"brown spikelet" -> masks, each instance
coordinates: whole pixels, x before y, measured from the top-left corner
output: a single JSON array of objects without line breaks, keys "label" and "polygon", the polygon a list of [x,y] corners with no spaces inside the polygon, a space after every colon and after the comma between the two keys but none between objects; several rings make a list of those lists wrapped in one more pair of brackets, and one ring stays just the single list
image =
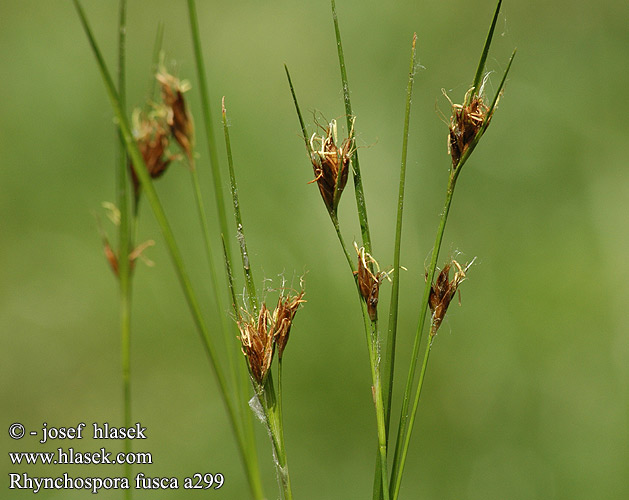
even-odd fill
[{"label": "brown spikelet", "polygon": [[306,292],[302,291],[294,296],[281,294],[276,307],[272,314],[263,302],[257,318],[247,314],[245,318],[240,318],[238,325],[241,334],[239,338],[242,345],[243,352],[247,359],[252,376],[258,384],[263,385],[271,366],[274,353],[277,345],[278,355],[281,359],[287,343],[294,316],[301,303],[305,302],[302,295]]},{"label": "brown spikelet", "polygon": [[[473,143],[481,129],[489,124],[491,117],[488,113],[489,109],[484,103],[482,97],[474,93],[469,101],[469,104],[452,104],[452,113],[449,126],[448,147],[448,152],[452,159],[453,170],[457,168],[462,157]],[[469,94],[475,90],[471,88],[467,94],[464,102],[468,102]]]},{"label": "brown spikelet", "polygon": [[193,124],[185,103],[184,94],[188,87],[186,83],[181,81],[164,70],[163,70],[155,76],[160,85],[163,101],[167,111],[166,120],[175,139],[190,161],[192,160],[193,148]]},{"label": "brown spikelet", "polygon": [[303,297],[305,293],[303,290],[295,296],[286,295],[288,296],[281,295],[274,311],[272,320],[274,329],[274,335],[278,351],[278,357],[281,359],[288,340],[293,319],[301,303],[304,303]]},{"label": "brown spikelet", "polygon": [[[361,294],[366,303],[370,319],[374,322],[377,318],[377,308],[379,297],[379,290],[383,278],[388,277],[387,273],[380,271],[377,261],[371,255],[365,251],[364,247],[358,248],[357,244],[353,243],[358,255],[358,270],[355,272]],[[370,264],[375,265],[377,271],[375,275],[370,268]]]},{"label": "brown spikelet", "polygon": [[[460,284],[465,280],[467,271],[474,261],[473,261],[464,268],[454,259],[448,264],[441,270],[431,288],[429,299],[429,305],[432,315],[430,335],[434,338],[444,318],[450,303],[456,292]],[[452,266],[456,267],[456,271],[452,280],[449,279],[449,273]]]},{"label": "brown spikelet", "polygon": [[325,130],[325,135],[318,136],[314,133],[310,140],[311,159],[315,176],[312,182],[316,182],[328,211],[336,213],[341,194],[347,183],[350,160],[354,150],[353,127],[347,139],[338,147],[337,128],[336,120],[332,120]]},{"label": "brown spikelet", "polygon": [[269,334],[268,324],[269,322],[269,312],[265,304],[262,304],[258,318],[250,317],[246,320],[242,319],[237,323],[241,333],[239,338],[242,344],[243,352],[247,358],[250,370],[253,377],[259,384],[263,384],[265,378],[270,368],[274,352],[274,342],[273,336]]},{"label": "brown spikelet", "polygon": [[[138,147],[144,160],[146,167],[151,178],[155,179],[163,175],[173,158],[167,153],[167,149],[169,142],[168,133],[159,119],[142,117],[138,113],[134,115],[135,127],[134,131]],[[134,191],[135,199],[139,197],[140,182],[130,160],[129,164]]]}]

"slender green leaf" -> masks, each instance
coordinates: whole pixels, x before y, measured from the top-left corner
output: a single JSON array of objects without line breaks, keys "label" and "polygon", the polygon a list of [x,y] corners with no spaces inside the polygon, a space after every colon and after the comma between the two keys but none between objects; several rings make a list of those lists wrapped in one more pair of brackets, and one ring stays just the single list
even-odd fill
[{"label": "slender green leaf", "polygon": [[[363,245],[367,253],[372,253],[372,247],[368,221],[366,204],[357,150],[355,147],[352,159],[353,174],[358,214],[361,230]],[[337,14],[336,9],[335,0],[331,0],[331,4],[337,47],[344,100],[346,112],[347,129],[349,134],[353,127],[352,121],[354,116],[352,110],[349,86],[346,69]]]},{"label": "slender green leaf", "polygon": [[[481,55],[473,83],[474,93],[478,94],[480,91],[479,86],[480,86],[483,75],[487,57],[489,52],[502,2],[502,0],[499,0],[496,7],[494,15]],[[468,99],[472,99],[472,92],[468,97]],[[469,105],[469,102],[465,103]]]},{"label": "slender green leaf", "polygon": [[[199,89],[202,107],[202,113],[205,129],[213,181],[213,185],[219,222],[220,232],[225,235],[226,241],[229,241],[229,226],[226,211],[220,171],[209,96],[207,79],[200,38],[198,20],[195,0],[188,0],[188,11],[195,58],[195,64],[197,69],[199,84]],[[227,254],[231,261],[231,255],[230,246],[227,244]]]},{"label": "slender green leaf", "polygon": [[287,66],[285,64],[284,66],[287,77],[291,93],[296,110],[300,124],[300,126],[308,155],[309,157],[311,153],[311,149],[305,125],[295,92],[290,74]]},{"label": "slender green leaf", "polygon": [[248,253],[242,220],[238,195],[238,190],[234,168],[226,111],[225,100],[223,96],[222,107],[222,114],[226,148],[230,179],[230,185],[232,196],[235,220],[236,220],[236,234],[239,244],[242,261],[243,271],[245,278],[245,284],[247,292],[247,298],[249,305],[249,312],[256,318],[258,314],[259,306]]},{"label": "slender green leaf", "polygon": [[[394,247],[394,259],[387,342],[382,371],[384,375],[383,384],[385,408],[385,425],[388,441],[395,361],[396,340],[399,308],[399,289],[401,268],[400,261],[403,213],[409,130],[413,85],[416,69],[416,50],[417,34],[414,33],[412,43],[403,129],[403,137],[397,210],[396,229]],[[374,487],[374,498],[381,498],[382,490],[380,475],[376,473]],[[376,467],[380,467],[379,459]]]}]

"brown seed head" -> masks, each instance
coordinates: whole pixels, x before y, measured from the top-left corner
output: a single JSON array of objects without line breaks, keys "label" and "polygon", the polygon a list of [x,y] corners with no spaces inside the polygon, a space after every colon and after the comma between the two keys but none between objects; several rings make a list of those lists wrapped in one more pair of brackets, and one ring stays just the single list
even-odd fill
[{"label": "brown seed head", "polygon": [[264,303],[263,303],[257,318],[249,316],[246,320],[241,318],[238,324],[241,334],[239,338],[242,344],[243,352],[247,358],[251,373],[254,378],[259,384],[263,384],[265,378],[270,368],[274,352],[274,342],[273,335],[269,334],[269,326],[270,314]]},{"label": "brown seed head", "polygon": [[353,124],[348,137],[338,147],[337,127],[336,120],[332,120],[325,131],[325,135],[318,136],[314,133],[310,140],[311,159],[315,176],[312,182],[316,181],[327,209],[331,212],[336,212],[341,194],[347,183],[350,160],[354,150]]},{"label": "brown seed head", "polygon": [[189,88],[188,82],[183,82],[178,79],[164,70],[162,70],[156,75],[156,79],[160,84],[163,102],[166,107],[166,120],[174,137],[190,161],[192,160],[193,148],[193,125],[192,120],[187,110],[184,98],[184,94]]},{"label": "brown seed head", "polygon": [[[140,115],[137,111],[134,115],[135,128],[134,133],[138,146],[143,158],[150,176],[154,179],[160,177],[166,170],[173,158],[167,152],[167,148],[169,143],[168,134],[162,122],[157,118],[140,117]],[[131,162],[129,163],[136,201],[139,194],[140,183]]]},{"label": "brown seed head", "polygon": [[[452,262],[446,265],[438,275],[434,283],[431,287],[429,299],[429,304],[432,314],[432,323],[430,333],[431,337],[434,337],[444,318],[449,305],[457,290],[460,284],[465,280],[467,271],[474,261],[474,260],[463,269],[456,260],[452,260]],[[456,267],[456,271],[452,280],[449,279],[449,273],[452,266]]]},{"label": "brown seed head", "polygon": [[258,384],[263,385],[271,366],[276,346],[278,350],[278,355],[281,359],[287,343],[294,316],[301,303],[305,302],[303,299],[304,291],[294,296],[281,294],[276,307],[272,314],[267,308],[265,303],[262,304],[257,318],[248,315],[246,319],[242,318],[237,322],[241,334],[239,338],[242,344],[242,348],[248,362],[251,374]]},{"label": "brown seed head", "polygon": [[303,297],[305,293],[303,290],[295,296],[285,296],[282,294],[278,300],[278,303],[273,313],[272,321],[274,330],[273,334],[277,346],[279,359],[281,359],[288,340],[293,319],[301,303],[304,303]]},{"label": "brown seed head", "polygon": [[[488,125],[491,117],[488,113],[489,109],[484,103],[482,97],[474,93],[469,101],[469,104],[452,104],[452,113],[449,126],[448,147],[448,152],[451,156],[452,160],[453,169],[457,168],[462,157],[476,138],[482,127]],[[468,102],[469,94],[475,90],[472,87],[467,93],[464,102]]]},{"label": "brown seed head", "polygon": [[[358,244],[354,243],[358,256],[358,270],[355,272],[359,286],[360,292],[366,303],[368,312],[371,320],[374,321],[377,319],[377,306],[379,298],[379,290],[381,282],[384,278],[388,278],[388,274],[380,270],[377,262],[370,254],[366,252],[364,247],[358,248]],[[374,274],[370,267],[375,266],[377,272]]]}]

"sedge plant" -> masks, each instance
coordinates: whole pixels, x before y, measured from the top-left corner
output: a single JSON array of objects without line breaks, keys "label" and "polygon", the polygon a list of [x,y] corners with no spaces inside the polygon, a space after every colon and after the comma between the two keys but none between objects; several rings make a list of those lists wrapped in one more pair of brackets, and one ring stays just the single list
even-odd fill
[{"label": "sedge plant", "polygon": [[[313,164],[315,177],[357,287],[364,319],[372,376],[377,425],[378,448],[373,498],[398,499],[403,471],[433,341],[453,296],[464,279],[471,263],[463,267],[456,261],[446,264],[434,283],[439,253],[457,180],[463,166],[486,131],[495,110],[514,57],[513,53],[491,104],[487,105],[484,90],[486,62],[502,1],[498,2],[473,82],[461,105],[452,105],[452,116],[449,124],[448,149],[452,162],[446,192],[446,200],[437,231],[430,262],[426,275],[426,281],[403,400],[394,451],[389,456],[389,428],[395,364],[395,350],[397,334],[399,295],[400,257],[410,113],[416,62],[417,35],[413,35],[403,132],[396,228],[393,255],[392,285],[385,357],[380,363],[381,338],[378,331],[377,316],[378,291],[382,277],[387,275],[378,269],[374,272],[377,263],[368,251],[372,246],[367,217],[367,208],[356,147],[349,151],[345,144],[352,144],[356,117],[352,111],[349,86],[338,21],[335,0],[331,0],[331,5],[349,137],[339,148],[329,137],[336,136],[336,122],[331,122],[327,130],[327,137],[319,139],[321,151],[314,147],[315,134],[309,139],[289,71],[285,68],[291,93],[305,142],[307,153]],[[337,213],[340,193],[345,185],[350,162],[353,175],[358,216],[364,245],[359,250],[358,269],[353,265],[341,233]],[[418,383],[415,378],[428,306],[431,310],[430,327]],[[393,456],[390,477],[387,471],[390,456]],[[409,408],[415,382],[416,386],[412,409]],[[453,279],[449,279],[450,268],[456,269]]]},{"label": "sedge plant", "polygon": [[[303,283],[299,290],[280,285],[276,306],[267,306],[266,297],[258,295],[246,242],[224,98],[221,109],[235,230],[230,230],[214,131],[208,81],[205,70],[195,0],[187,0],[187,6],[214,199],[217,211],[217,227],[212,228],[207,217],[191,115],[184,96],[188,86],[161,67],[156,76],[163,103],[159,112],[134,115],[135,128],[127,117],[124,86],[124,34],[126,30],[126,1],[120,2],[118,84],[114,82],[97,45],[79,0],[73,0],[96,60],[116,118],[120,140],[117,164],[117,204],[120,209],[120,234],[117,254],[107,245],[108,257],[120,282],[125,422],[130,422],[130,361],[129,357],[131,270],[142,247],[132,252],[134,227],[140,198],[146,199],[156,218],[193,319],[218,384],[253,498],[264,499],[253,424],[254,415],[263,423],[268,432],[281,498],[293,500],[293,489],[288,468],[282,409],[282,360],[296,312],[304,302]],[[346,136],[335,119],[326,123],[319,133],[308,134],[288,66],[284,66],[313,177],[333,227],[355,287],[367,348],[375,414],[375,473],[373,479],[373,499],[398,499],[431,348],[452,300],[472,265],[451,260],[438,269],[440,250],[459,174],[491,123],[515,54],[514,50],[494,97],[489,101],[485,92],[487,77],[485,67],[502,2],[498,1],[474,79],[460,104],[452,104],[447,136],[450,163],[445,200],[427,269],[412,348],[399,411],[393,411],[397,340],[399,319],[403,214],[412,98],[417,66],[418,36],[412,35],[405,109],[403,115],[401,156],[392,267],[386,272],[377,262],[367,215],[367,198],[363,187],[355,129],[361,124],[351,105],[350,88],[335,0],[330,1],[346,121]],[[200,227],[202,233],[216,313],[220,318],[221,339],[210,333],[178,243],[152,181],[162,175],[170,162],[180,157],[188,164]],[[348,183],[353,185],[361,239],[348,246],[344,237],[338,209]],[[380,327],[378,309],[381,284],[392,282],[386,329]],[[238,246],[244,282],[244,293],[237,295],[231,249],[232,235]],[[233,322],[225,315],[225,288],[232,307]],[[219,273],[214,259],[222,252],[225,272]],[[394,415],[399,415],[395,435],[391,429]],[[172,155],[169,145],[176,146],[181,154]]]}]

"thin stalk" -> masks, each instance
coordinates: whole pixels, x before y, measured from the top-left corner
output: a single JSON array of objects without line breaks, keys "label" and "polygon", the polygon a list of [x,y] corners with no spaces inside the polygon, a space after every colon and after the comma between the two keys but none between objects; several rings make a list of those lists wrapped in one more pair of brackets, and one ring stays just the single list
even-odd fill
[{"label": "thin stalk", "polygon": [[404,442],[404,446],[400,462],[399,474],[392,478],[391,487],[394,489],[391,495],[391,499],[394,500],[398,498],[402,477],[403,471],[408,450],[414,421],[417,411],[423,385],[427,368],[432,345],[433,337],[431,336],[426,343],[424,356],[420,372],[419,379],[414,401],[410,426]]},{"label": "thin stalk", "polygon": [[[253,496],[257,499],[263,499],[264,495],[262,489],[253,424],[253,420],[248,417],[251,413],[248,403],[248,384],[250,379],[246,363],[241,363],[243,375],[237,386],[243,428],[245,433],[248,459],[246,463],[250,484]],[[240,321],[240,308],[234,287],[232,269],[227,253],[226,242],[222,236],[222,246],[229,293],[232,304],[232,309],[236,322]]]},{"label": "thin stalk", "polygon": [[350,269],[355,276],[357,269],[355,263],[347,249],[344,239],[340,230],[339,222],[337,216],[333,213],[329,213],[332,222],[340,244],[347,262]]},{"label": "thin stalk", "polygon": [[286,63],[284,66],[288,81],[291,93],[296,110],[298,117],[302,133],[302,136],[304,140],[306,149],[309,157],[312,153],[305,125],[295,92],[290,74]]},{"label": "thin stalk", "polygon": [[[397,330],[399,306],[400,262],[401,242],[406,170],[409,132],[410,115],[412,100],[412,92],[416,67],[416,47],[417,37],[416,32],[413,36],[411,54],[403,130],[402,154],[400,170],[400,176],[394,249],[392,287],[389,313],[388,334],[384,362],[382,367],[385,404],[385,427],[388,441],[394,372]],[[382,490],[380,474],[376,473],[374,485],[374,499],[381,498]],[[381,464],[379,458],[376,466],[378,471]]]},{"label": "thin stalk", "polygon": [[[462,169],[485,132],[493,115],[516,53],[514,50],[483,124],[474,139],[461,157],[456,165],[451,167],[445,202],[434,245],[429,269],[426,278],[426,284],[420,310],[420,315],[411,357],[411,364],[403,399],[403,403],[396,441],[396,447],[392,465],[391,482],[391,498],[395,500],[399,494],[403,471],[419,402],[432,341],[432,337],[427,342],[426,350],[414,399],[413,409],[409,416],[408,410],[426,316],[431,287],[434,277],[441,245],[456,183]],[[474,87],[477,91],[484,68],[502,1],[499,0],[479,63],[474,82]]]},{"label": "thin stalk", "polygon": [[259,308],[255,285],[252,274],[242,221],[238,196],[238,190],[233,163],[232,153],[225,106],[225,97],[222,98],[222,114],[223,124],[229,171],[233,205],[236,222],[236,235],[239,243],[247,293],[247,299],[249,303],[251,313],[257,317]]},{"label": "thin stalk", "polygon": [[[396,445],[391,474],[391,499],[395,500],[398,496],[409,443],[418,405],[414,405],[412,414],[408,415],[408,410],[415,374],[421,341],[427,312],[431,286],[433,281],[438,259],[456,182],[456,177],[453,170],[449,179],[443,211],[437,231],[436,238],[426,279],[426,284],[420,310],[418,325],[411,357],[411,364],[403,399],[403,403],[396,441]],[[418,403],[421,390],[421,384],[417,389],[415,399]],[[427,353],[424,361],[427,363]],[[422,371],[426,367],[422,365]],[[423,384],[423,375],[421,380]]]},{"label": "thin stalk", "polygon": [[[123,399],[123,421],[125,427],[131,427],[131,407],[132,403],[131,384],[131,306],[132,282],[129,255],[132,247],[128,201],[127,157],[123,138],[118,130],[117,153],[117,203],[120,213],[118,260],[118,271],[120,295],[121,360]],[[122,109],[126,109],[126,22],[127,0],[120,0],[119,7],[118,32],[118,55],[117,66],[118,76],[117,87]],[[125,464],[124,469],[125,477],[130,478],[132,471],[131,464]],[[131,440],[125,440],[124,450],[127,454],[131,452]],[[125,493],[126,500],[132,499],[132,493],[129,488]]]},{"label": "thin stalk", "polygon": [[[479,62],[473,84],[475,91],[478,95],[479,91],[479,86],[483,77],[484,70],[486,61],[491,44],[502,2],[502,0],[499,0],[497,4],[491,26],[490,26]],[[467,99],[473,98],[471,92]],[[469,105],[469,102],[464,103]]]},{"label": "thin stalk", "polygon": [[[250,264],[240,209],[237,184],[236,180],[225,106],[225,100],[223,96],[222,105],[222,117],[230,180],[230,185],[236,225],[236,235],[239,243],[247,294],[247,301],[249,305],[249,312],[256,318],[258,314],[259,306],[256,291]],[[251,413],[247,407],[246,389],[248,377],[248,371],[242,363],[240,373],[241,377],[237,379],[243,417],[243,425],[249,447],[250,459],[257,472],[256,477],[250,479],[258,483],[253,493],[256,498],[263,498],[255,445],[255,438]],[[231,261],[228,248],[223,237],[223,247],[226,264],[228,268],[228,277],[234,305],[236,304],[231,273]],[[236,309],[236,317],[240,319],[240,311]]]},{"label": "thin stalk", "polygon": [[237,423],[237,419],[233,404],[230,398],[223,371],[218,360],[217,353],[194,292],[177,243],[156,191],[152,183],[142,156],[132,135],[130,126],[114,84],[88,22],[79,0],[73,0],[74,5],[77,12],[95,58],[123,138],[134,169],[154,214],[163,236],[192,317],[201,339],[206,354],[214,371],[222,398],[242,457],[246,464],[246,448],[241,431]]},{"label": "thin stalk", "polygon": [[[370,320],[367,308],[360,292],[360,288],[357,280],[355,280],[363,317],[368,346],[376,411],[378,442],[381,465],[381,474],[383,487],[384,499],[388,500],[387,443],[385,416],[379,361],[377,323]],[[369,229],[366,205],[359,164],[357,148],[355,148],[352,160],[354,184],[358,215],[360,224],[363,243],[366,253],[372,253],[372,247]],[[349,134],[353,128],[353,114],[351,104],[350,93],[335,2],[335,0],[331,0],[331,4],[337,47],[346,114],[347,128]],[[338,220],[335,226],[340,243],[342,241],[341,234],[338,228]],[[349,262],[347,249],[343,248]],[[350,269],[355,270],[352,262]],[[333,222],[337,218],[333,216]]]},{"label": "thin stalk", "polygon": [[[226,211],[213,124],[206,72],[201,44],[198,19],[195,0],[188,0],[188,12],[201,100],[203,118],[213,183],[214,193],[218,216],[219,229],[222,237],[226,259],[231,263],[231,252],[230,245],[224,243],[229,240],[230,234]],[[235,379],[241,405],[241,416],[249,450],[247,461],[247,466],[249,470],[248,478],[253,497],[260,500],[264,498],[257,456],[253,426],[253,416],[248,407],[248,373],[244,363],[240,363],[238,373]],[[230,347],[233,343],[227,342],[230,363],[233,364]],[[227,336],[229,330],[224,330]],[[217,287],[217,296],[220,295]],[[225,316],[223,311],[220,316]]]},{"label": "thin stalk", "polygon": [[234,384],[238,384],[234,356],[235,349],[234,348],[233,336],[229,337],[232,331],[233,325],[229,324],[225,311],[226,311],[224,298],[219,284],[215,261],[211,243],[205,208],[200,184],[198,172],[194,163],[194,158],[192,154],[189,159],[190,163],[191,178],[198,215],[204,239],[205,252],[208,263],[212,292],[215,299],[214,303],[216,313],[220,319],[221,327],[224,337],[225,344],[227,348],[228,369]]},{"label": "thin stalk", "polygon": [[[377,322],[371,322],[365,302],[362,296],[358,282],[355,277],[355,283],[362,314],[367,341],[374,393],[378,434],[379,459],[385,466],[380,468],[381,478],[381,484],[388,485],[387,460],[387,440],[381,379],[379,366],[379,355],[377,335]],[[355,276],[357,268],[348,250],[341,232],[337,215],[334,211],[328,211],[343,252],[351,272]],[[311,150],[308,142],[304,124],[294,89],[288,70],[285,65],[287,77],[302,130],[308,155],[310,158]],[[383,488],[384,498],[389,499],[388,486]],[[333,13],[335,11],[333,2]]]},{"label": "thin stalk", "polygon": [[[376,412],[378,445],[379,450],[380,472],[383,496],[384,500],[389,500],[388,464],[387,459],[388,450],[387,439],[386,420],[381,377],[381,371],[379,365],[380,354],[378,340],[377,321],[371,321],[369,315],[366,304],[361,295],[360,298],[361,305],[369,349],[370,365],[374,392],[374,400]],[[360,293],[358,283],[356,283],[359,295]]]},{"label": "thin stalk", "polygon": [[256,384],[256,393],[264,412],[266,421],[273,448],[273,454],[283,499],[286,500],[293,500],[292,490],[287,461],[283,431],[283,425],[279,401],[275,393],[272,373],[269,372],[263,386]]},{"label": "thin stalk", "polygon": [[282,430],[283,428],[283,420],[282,387],[282,359],[278,357],[278,371],[277,394],[277,408],[279,420],[282,424]]},{"label": "thin stalk", "polygon": [[290,481],[290,476],[288,473],[287,462],[283,429],[283,416],[282,393],[282,361],[280,357],[278,360],[277,407],[277,414],[279,426],[280,437],[282,446],[283,462],[282,470],[280,472],[281,477],[286,476],[285,483],[286,483],[284,487],[285,497],[287,500],[292,499],[292,491]]},{"label": "thin stalk", "polygon": [[[358,158],[358,153],[356,147],[352,158],[353,174],[358,214],[361,230],[363,245],[367,253],[372,253],[372,248],[368,221],[366,204]],[[331,0],[331,4],[337,47],[342,84],[346,114],[347,126],[348,134],[352,127],[353,114],[351,104],[350,93],[339,27],[335,3],[335,0]]]},{"label": "thin stalk", "polygon": [[[226,241],[229,241],[229,228],[224,199],[216,144],[212,119],[210,101],[205,67],[201,45],[197,13],[195,0],[188,0],[188,10],[195,60],[199,83],[199,89],[202,106],[202,113],[206,134],[212,177],[220,231],[225,237]],[[227,245],[227,254],[231,261],[231,253],[229,245]]]},{"label": "thin stalk", "polygon": [[396,224],[396,228],[393,258],[393,271],[391,296],[389,316],[387,347],[383,369],[385,376],[385,392],[387,432],[389,427],[392,392],[393,387],[392,382],[394,374],[395,351],[399,304],[400,262],[401,242],[406,172],[410,116],[412,100],[412,93],[416,64],[416,48],[417,34],[413,35],[411,56],[403,132],[402,157],[401,161]]},{"label": "thin stalk", "polygon": [[[376,411],[377,434],[378,440],[378,457],[379,463],[385,465],[378,468],[380,475],[380,484],[387,485],[382,489],[385,500],[389,499],[387,463],[387,443],[386,422],[381,377],[379,366],[380,355],[378,345],[377,321],[371,321],[367,307],[360,290],[356,276],[355,283],[362,314],[368,349],[372,381],[374,403]],[[335,228],[338,239],[351,271],[354,277],[356,273],[356,266],[348,251],[341,233],[337,217],[334,213],[330,212],[330,217]]]}]

